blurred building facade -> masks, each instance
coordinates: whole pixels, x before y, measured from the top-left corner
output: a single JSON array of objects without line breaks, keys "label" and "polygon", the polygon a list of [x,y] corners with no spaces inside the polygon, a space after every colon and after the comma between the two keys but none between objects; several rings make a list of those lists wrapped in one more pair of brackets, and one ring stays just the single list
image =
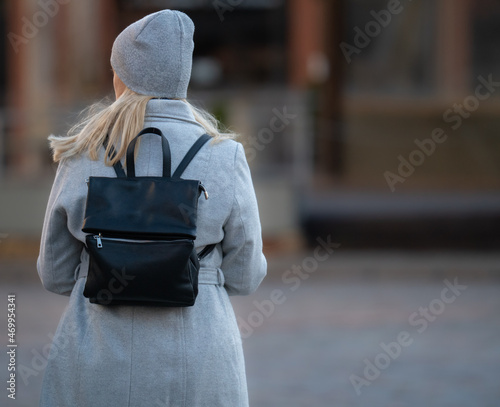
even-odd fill
[{"label": "blurred building facade", "polygon": [[[500,39],[500,4],[494,0],[400,0],[110,0],[6,0],[0,7],[0,53],[4,62],[0,71],[0,179],[37,179],[50,173],[50,155],[46,140],[49,133],[62,134],[76,118],[77,112],[90,103],[111,94],[110,48],[115,37],[125,26],[146,14],[167,7],[187,12],[196,24],[195,57],[189,99],[215,112],[222,121],[243,135],[242,139],[262,198],[263,216],[270,235],[291,233],[311,211],[328,217],[337,195],[354,193],[351,199],[365,201],[367,197],[355,195],[360,191],[394,198],[398,195],[432,191],[438,193],[496,194],[500,186],[500,119],[497,113],[500,103],[500,54],[495,50]],[[435,129],[443,130],[438,142],[432,139]],[[476,94],[477,86],[484,84],[480,99]]]}]

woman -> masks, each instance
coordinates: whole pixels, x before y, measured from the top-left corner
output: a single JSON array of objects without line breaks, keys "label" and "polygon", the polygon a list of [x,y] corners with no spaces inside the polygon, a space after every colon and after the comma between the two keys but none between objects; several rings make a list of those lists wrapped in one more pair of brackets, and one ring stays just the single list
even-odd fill
[{"label": "woman", "polygon": [[[245,295],[255,291],[266,274],[257,204],[248,166],[241,145],[231,139],[232,135],[218,131],[214,118],[192,107],[185,99],[191,70],[194,26],[189,17],[178,11],[165,10],[147,16],[126,28],[114,42],[111,59],[114,75],[115,102],[109,106],[91,109],[89,116],[73,129],[68,137],[50,137],[55,160],[60,162],[47,207],[38,262],[38,272],[45,288],[56,293],[70,296],[69,304],[62,317],[55,336],[44,378],[40,405],[49,407],[202,406],[248,406],[248,400],[241,339],[228,295]],[[198,250],[209,244],[217,244],[216,249],[201,261],[199,293],[194,306],[183,308],[159,308],[132,306],[104,306],[91,303],[82,295],[88,266],[88,256],[84,246],[85,234],[81,231],[87,191],[86,180],[89,176],[115,176],[112,164],[123,157],[129,141],[144,127],[158,127],[171,144],[173,170],[200,134],[209,133],[214,139],[203,147],[183,174],[183,178],[202,180],[211,198],[199,200],[196,246]],[[161,176],[161,142],[158,137],[146,135],[142,139],[135,166],[138,176]],[[102,142],[109,133],[109,148],[114,147],[118,152],[112,161],[108,159]]]}]

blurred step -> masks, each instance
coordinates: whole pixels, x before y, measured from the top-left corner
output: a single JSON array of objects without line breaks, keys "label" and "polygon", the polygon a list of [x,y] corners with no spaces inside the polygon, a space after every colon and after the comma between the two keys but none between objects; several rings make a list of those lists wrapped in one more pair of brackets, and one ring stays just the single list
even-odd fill
[{"label": "blurred step", "polygon": [[347,192],[303,194],[300,211],[300,224],[309,245],[314,245],[316,237],[330,235],[345,248],[362,249],[366,248],[385,249],[455,249],[478,250],[500,250],[500,193],[452,193],[386,194]]}]

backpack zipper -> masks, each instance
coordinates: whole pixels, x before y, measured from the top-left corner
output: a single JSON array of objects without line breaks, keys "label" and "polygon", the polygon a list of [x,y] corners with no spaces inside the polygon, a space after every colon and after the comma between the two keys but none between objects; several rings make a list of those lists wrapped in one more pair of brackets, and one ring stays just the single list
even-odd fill
[{"label": "backpack zipper", "polygon": [[204,193],[206,201],[207,200],[209,199],[208,191],[207,190],[205,186],[203,185],[205,184],[200,183],[200,188]]},{"label": "backpack zipper", "polygon": [[[98,234],[100,235],[94,235],[94,239],[97,240],[97,248],[100,248],[99,249],[103,248],[103,240],[123,242],[128,242],[140,244],[158,242],[162,242],[171,241],[169,240],[143,240],[133,239],[119,238],[107,237],[103,237],[101,233]],[[174,239],[177,240],[183,240],[181,239]]]},{"label": "backpack zipper", "polygon": [[98,240],[97,241],[97,248],[101,248],[103,247],[102,242],[102,236],[100,232],[99,235],[94,235],[94,239]]}]

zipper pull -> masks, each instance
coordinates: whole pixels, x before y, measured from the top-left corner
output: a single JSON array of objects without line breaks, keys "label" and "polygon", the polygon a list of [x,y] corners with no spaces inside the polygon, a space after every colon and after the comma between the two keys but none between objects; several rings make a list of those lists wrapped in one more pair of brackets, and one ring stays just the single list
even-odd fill
[{"label": "zipper pull", "polygon": [[209,199],[208,191],[206,189],[204,185],[200,183],[200,188],[204,193],[206,201],[207,200]]},{"label": "zipper pull", "polygon": [[103,247],[101,238],[101,234],[100,232],[98,236],[94,236],[94,239],[98,240],[97,241],[97,248],[101,248]]}]

